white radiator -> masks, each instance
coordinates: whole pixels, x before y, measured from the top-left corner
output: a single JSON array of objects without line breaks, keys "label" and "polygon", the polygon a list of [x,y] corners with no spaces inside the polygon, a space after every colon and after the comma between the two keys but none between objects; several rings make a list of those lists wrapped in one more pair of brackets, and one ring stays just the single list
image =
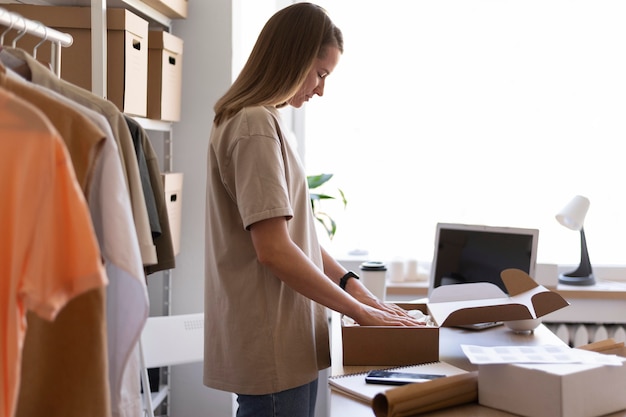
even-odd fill
[{"label": "white radiator", "polygon": [[568,323],[545,323],[545,325],[563,341],[571,347],[578,347],[586,344],[591,343],[609,338],[613,339],[617,342],[626,342],[626,324],[592,324],[582,323],[578,324]]}]

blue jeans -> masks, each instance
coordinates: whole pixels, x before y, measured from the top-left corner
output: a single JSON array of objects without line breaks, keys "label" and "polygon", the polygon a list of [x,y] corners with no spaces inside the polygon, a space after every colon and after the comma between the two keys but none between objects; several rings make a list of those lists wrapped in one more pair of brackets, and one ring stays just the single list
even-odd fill
[{"label": "blue jeans", "polygon": [[317,379],[308,384],[276,393],[261,395],[247,395],[237,394],[238,409],[236,415],[238,417],[313,417],[315,413],[315,407],[318,384]]}]

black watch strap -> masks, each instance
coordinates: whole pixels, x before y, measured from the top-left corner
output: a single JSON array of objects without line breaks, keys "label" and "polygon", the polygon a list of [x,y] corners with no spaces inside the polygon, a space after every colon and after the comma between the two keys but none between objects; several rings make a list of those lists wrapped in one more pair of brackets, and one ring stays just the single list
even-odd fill
[{"label": "black watch strap", "polygon": [[346,285],[348,280],[351,278],[359,279],[359,276],[355,273],[352,271],[348,271],[340,280],[339,285],[341,289],[346,290]]}]

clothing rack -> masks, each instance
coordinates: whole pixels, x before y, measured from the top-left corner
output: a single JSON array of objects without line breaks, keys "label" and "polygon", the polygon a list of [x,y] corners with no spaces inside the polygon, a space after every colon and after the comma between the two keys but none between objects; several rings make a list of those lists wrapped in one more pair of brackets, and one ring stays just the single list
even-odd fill
[{"label": "clothing rack", "polygon": [[28,19],[16,13],[7,10],[0,7],[0,25],[7,27],[0,36],[0,43],[4,43],[4,35],[11,30],[15,30],[19,32],[18,36],[13,41],[13,46],[15,46],[18,39],[25,34],[33,35],[43,40],[35,47],[34,54],[36,54],[36,48],[42,43],[46,41],[51,41],[51,63],[53,70],[56,75],[60,75],[61,67],[61,47],[67,47],[71,46],[73,42],[73,38],[70,34],[64,33],[46,26],[40,22]]}]

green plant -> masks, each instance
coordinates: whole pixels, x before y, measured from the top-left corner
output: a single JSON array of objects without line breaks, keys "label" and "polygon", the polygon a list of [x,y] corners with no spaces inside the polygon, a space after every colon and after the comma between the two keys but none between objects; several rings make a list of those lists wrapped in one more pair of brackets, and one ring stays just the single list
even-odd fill
[{"label": "green plant", "polygon": [[[310,196],[311,205],[315,218],[322,224],[330,239],[334,237],[337,227],[335,220],[327,213],[320,210],[321,200],[338,199],[336,197],[326,194],[311,192],[311,190],[318,188],[330,180],[333,176],[333,174],[319,174],[315,175],[307,176],[308,185],[310,192]],[[346,207],[347,201],[342,190],[338,188],[339,195],[344,208]]]}]

